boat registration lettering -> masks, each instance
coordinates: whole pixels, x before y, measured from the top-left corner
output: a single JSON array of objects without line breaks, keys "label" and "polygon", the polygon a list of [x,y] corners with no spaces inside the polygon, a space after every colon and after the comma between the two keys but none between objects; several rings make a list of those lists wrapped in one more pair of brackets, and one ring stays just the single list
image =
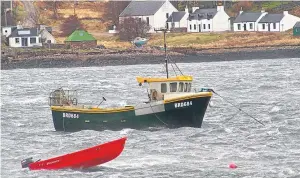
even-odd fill
[{"label": "boat registration lettering", "polygon": [[63,117],[66,118],[79,118],[79,114],[67,113],[63,113]]},{"label": "boat registration lettering", "polygon": [[174,103],[175,108],[186,107],[187,106],[191,106],[192,105],[192,101],[186,101],[188,102]]},{"label": "boat registration lettering", "polygon": [[46,165],[54,164],[55,163],[60,162],[60,160],[54,160],[56,161],[47,162]]}]

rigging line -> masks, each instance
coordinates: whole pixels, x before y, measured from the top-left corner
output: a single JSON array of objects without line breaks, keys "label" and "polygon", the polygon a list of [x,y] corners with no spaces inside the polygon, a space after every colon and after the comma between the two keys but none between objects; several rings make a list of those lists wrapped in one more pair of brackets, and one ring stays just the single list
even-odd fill
[{"label": "rigging line", "polygon": [[236,106],[232,103],[227,100],[214,91],[215,90],[210,89],[210,91],[211,91],[221,98],[225,101],[230,104],[234,107],[237,108],[237,109],[245,114],[259,123],[264,126],[266,125],[264,124],[260,121],[252,116],[246,112],[244,111],[240,108]]},{"label": "rigging line", "polygon": [[176,76],[177,76],[176,70],[174,68],[172,62],[171,64],[172,68]]},{"label": "rigging line", "polygon": [[177,65],[177,64],[170,59],[173,58],[169,55],[168,55],[170,62],[174,64],[177,68],[181,74],[182,75],[183,75],[182,71],[180,69]]}]

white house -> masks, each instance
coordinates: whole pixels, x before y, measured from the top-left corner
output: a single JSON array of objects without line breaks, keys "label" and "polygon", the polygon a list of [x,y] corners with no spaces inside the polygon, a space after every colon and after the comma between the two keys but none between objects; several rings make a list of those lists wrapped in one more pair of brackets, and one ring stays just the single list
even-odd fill
[{"label": "white house", "polygon": [[55,44],[56,42],[56,41],[52,34],[45,29],[44,29],[40,30],[40,32],[41,38],[43,43],[48,43],[48,44],[50,43]]},{"label": "white house", "polygon": [[162,28],[166,27],[166,22],[169,17],[169,15],[173,13],[179,11],[168,1],[170,0],[160,1],[147,1],[139,0],[137,1],[131,1],[130,3],[123,11],[119,16],[119,22],[121,22],[126,18],[137,18],[141,20],[146,21],[151,27],[152,28],[148,31],[151,32],[155,32],[154,29],[157,28]]},{"label": "white house", "polygon": [[258,27],[258,23],[262,18],[264,16],[268,13],[263,11],[259,12],[246,12],[240,11],[239,15],[236,18],[233,22],[233,30],[236,31],[257,31]]},{"label": "white house", "polygon": [[284,11],[283,13],[279,14],[267,14],[261,18],[261,19],[258,23],[258,27],[257,31],[265,31],[276,32],[280,32],[285,31],[291,29],[295,25],[297,21],[300,21],[300,18],[295,16],[288,13],[288,11]]},{"label": "white house", "polygon": [[42,46],[41,38],[41,34],[39,33],[37,28],[19,28],[19,27],[13,31],[8,37],[9,45],[11,47],[29,47],[38,46]]},{"label": "white house", "polygon": [[175,12],[172,13],[167,20],[167,25],[168,29],[175,30],[177,29],[181,31],[185,31],[186,33],[187,29],[187,19],[189,15],[188,9],[186,6],[185,11],[181,11]]},{"label": "white house", "polygon": [[217,8],[201,9],[197,7],[193,7],[192,9],[193,13],[189,14],[188,20],[187,23],[188,32],[212,32],[229,31],[230,29],[230,23],[229,18],[230,18],[227,14],[224,9],[224,6],[217,6]]}]

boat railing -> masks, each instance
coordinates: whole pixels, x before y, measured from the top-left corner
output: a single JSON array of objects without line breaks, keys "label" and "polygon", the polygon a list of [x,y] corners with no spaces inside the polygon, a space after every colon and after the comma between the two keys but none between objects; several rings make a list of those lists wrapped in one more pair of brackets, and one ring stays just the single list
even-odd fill
[{"label": "boat railing", "polygon": [[49,105],[52,106],[57,106],[72,105],[76,105],[78,104],[77,97],[77,90],[65,90],[61,88],[60,88],[50,93],[49,100]]}]

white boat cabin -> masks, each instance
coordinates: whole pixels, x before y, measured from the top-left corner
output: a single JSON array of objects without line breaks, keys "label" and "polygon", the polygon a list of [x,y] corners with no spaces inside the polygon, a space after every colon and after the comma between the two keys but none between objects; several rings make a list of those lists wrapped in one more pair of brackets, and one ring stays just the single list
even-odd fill
[{"label": "white boat cabin", "polygon": [[137,80],[141,86],[143,82],[144,83],[148,83],[150,91],[149,96],[150,101],[158,101],[173,98],[173,97],[184,96],[190,94],[192,85],[192,80],[193,80],[192,76],[175,76],[177,77],[167,78],[149,78],[137,77]]}]

